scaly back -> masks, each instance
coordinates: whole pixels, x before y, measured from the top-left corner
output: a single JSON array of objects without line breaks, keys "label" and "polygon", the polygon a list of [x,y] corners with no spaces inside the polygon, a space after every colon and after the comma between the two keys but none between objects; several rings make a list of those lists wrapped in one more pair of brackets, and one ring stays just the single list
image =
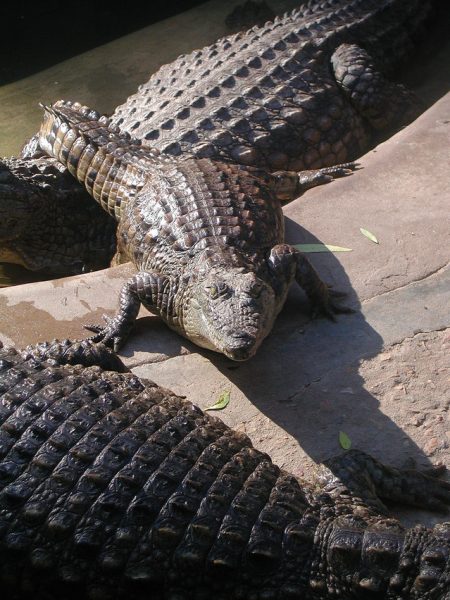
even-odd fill
[{"label": "scaly back", "polygon": [[[189,151],[199,157],[223,158],[254,166],[291,169],[316,168],[350,160],[366,149],[365,143],[353,142],[354,150],[346,155],[340,155],[341,145],[328,151],[317,144],[319,133],[330,146],[342,139],[350,128],[356,129],[342,107],[342,92],[338,90],[331,71],[330,56],[341,43],[356,43],[365,49],[384,72],[393,68],[410,53],[414,36],[430,12],[432,0],[315,0],[262,26],[220,40],[212,45],[181,56],[173,62],[163,66],[122,105],[114,112],[112,123],[144,140],[161,151],[175,156]],[[309,156],[308,152],[313,146],[320,156]]]}]

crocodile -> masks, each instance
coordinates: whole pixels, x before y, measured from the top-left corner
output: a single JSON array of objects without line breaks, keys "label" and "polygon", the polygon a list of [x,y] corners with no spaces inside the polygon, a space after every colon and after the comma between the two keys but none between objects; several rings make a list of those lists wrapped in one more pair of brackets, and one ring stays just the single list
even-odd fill
[{"label": "crocodile", "polygon": [[414,94],[402,85],[388,81],[382,73],[389,73],[411,54],[414,36],[429,16],[433,6],[433,0],[312,0],[299,8],[259,27],[220,40],[212,45],[180,57],[168,65],[164,65],[122,105],[116,107],[111,123],[164,153],[179,156],[187,152],[198,157],[220,158],[273,171],[280,169],[295,170],[316,169],[354,160],[368,148],[371,134],[378,130],[398,128],[414,119],[422,109]]},{"label": "crocodile", "polygon": [[[112,124],[164,153],[180,156],[187,152],[198,157],[217,158],[270,170],[287,169],[291,170],[317,169],[352,160],[368,149],[375,131],[394,129],[412,120],[422,110],[416,98],[401,85],[388,82],[377,68],[388,74],[409,56],[417,33],[424,27],[434,4],[433,0],[312,0],[299,8],[259,27],[224,38],[212,45],[180,57],[170,64],[162,67],[112,115]],[[37,158],[36,136],[21,154],[22,159]],[[58,202],[58,185],[47,181],[46,194],[54,193]],[[54,225],[47,220],[42,229],[45,233]],[[316,176],[315,183],[327,182],[330,178]],[[68,248],[76,263],[78,249]],[[84,239],[81,235],[77,246],[83,247]]]},{"label": "crocodile", "polygon": [[[119,600],[131,598],[135,600],[330,600],[334,599],[447,600],[450,596],[450,523],[407,528],[389,515],[385,500],[446,511],[450,502],[450,484],[433,474],[387,467],[356,448],[323,463],[315,483],[300,479],[273,464],[268,455],[254,448],[246,434],[229,429],[220,419],[207,415],[190,402],[129,372],[121,373],[103,369],[105,351],[108,370],[111,366],[108,351],[100,346],[89,352],[88,366],[67,364],[71,345],[54,343],[21,351],[10,348],[0,349],[0,590],[10,600]],[[84,362],[79,345],[71,358]]]},{"label": "crocodile", "polygon": [[[284,243],[284,220],[278,196],[295,195],[303,185],[302,174],[290,172],[271,174],[262,169],[187,155],[182,158],[165,155],[147,147],[111,126],[109,119],[77,103],[60,101],[47,108],[39,137],[42,149],[64,164],[109,214],[118,220],[118,251],[130,259],[138,270],[121,288],[119,312],[112,318],[106,317],[106,327],[88,326],[95,334],[94,341],[102,341],[118,350],[132,329],[142,303],[147,309],[158,314],[172,329],[202,347],[222,353],[232,360],[242,361],[251,358],[270,331],[294,280],[302,287],[310,299],[315,312],[334,318],[335,313],[351,311],[337,303],[341,295],[324,284],[304,254],[293,246]],[[320,175],[336,171],[336,167],[320,170]]]},{"label": "crocodile", "polygon": [[116,222],[101,210],[58,161],[48,158],[26,158],[4,159],[0,161],[0,262],[19,264],[31,270],[46,273],[50,276],[71,275],[102,268],[110,263],[116,251]]}]

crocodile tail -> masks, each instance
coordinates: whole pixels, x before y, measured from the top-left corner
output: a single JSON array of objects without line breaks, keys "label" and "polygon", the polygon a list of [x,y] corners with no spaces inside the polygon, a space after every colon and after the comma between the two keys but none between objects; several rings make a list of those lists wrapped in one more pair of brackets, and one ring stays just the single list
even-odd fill
[{"label": "crocodile tail", "polygon": [[45,112],[44,120],[39,133],[39,144],[46,153],[60,161],[86,188],[88,192],[109,214],[120,220],[121,212],[128,198],[143,186],[148,165],[158,153],[149,149],[142,149],[139,143],[110,125],[110,120],[96,111],[76,103],[59,101],[51,106],[42,106]]}]

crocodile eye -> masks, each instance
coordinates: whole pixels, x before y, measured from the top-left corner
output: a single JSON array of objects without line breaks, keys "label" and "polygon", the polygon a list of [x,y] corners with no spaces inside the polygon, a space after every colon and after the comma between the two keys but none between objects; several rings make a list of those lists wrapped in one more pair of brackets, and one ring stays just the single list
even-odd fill
[{"label": "crocodile eye", "polygon": [[222,282],[219,282],[215,285],[213,285],[206,287],[206,289],[212,299],[215,299],[227,293],[229,288],[226,284]]}]

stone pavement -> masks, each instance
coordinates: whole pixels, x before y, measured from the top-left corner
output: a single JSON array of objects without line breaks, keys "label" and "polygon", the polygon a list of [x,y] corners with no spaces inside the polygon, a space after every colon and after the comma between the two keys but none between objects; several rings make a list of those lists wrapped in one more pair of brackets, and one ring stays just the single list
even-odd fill
[{"label": "stone pavement", "polygon": [[[450,402],[450,188],[450,94],[446,95],[409,126],[361,158],[359,170],[349,177],[312,190],[285,207],[288,241],[294,243],[322,242],[351,248],[352,252],[313,254],[309,256],[323,278],[348,294],[348,303],[356,309],[355,314],[339,316],[336,323],[309,318],[307,301],[298,289],[293,289],[273,331],[254,358],[246,363],[233,363],[226,358],[198,348],[168,329],[159,319],[142,310],[135,331],[120,355],[138,376],[147,377],[183,395],[203,407],[213,404],[224,390],[231,391],[229,407],[215,414],[232,426],[247,433],[258,448],[268,452],[277,463],[296,474],[311,478],[317,462],[340,451],[339,432],[344,431],[355,446],[390,464],[427,466],[440,461],[450,466],[450,424],[447,416]],[[0,341],[21,346],[45,339],[86,336],[81,324],[100,322],[102,313],[114,314],[119,289],[132,267],[125,265],[87,275],[0,289]],[[376,234],[380,244],[375,244],[360,233],[361,226]],[[433,523],[443,517],[423,513],[418,516],[423,523]],[[417,519],[417,512],[401,511],[406,522]]]}]

